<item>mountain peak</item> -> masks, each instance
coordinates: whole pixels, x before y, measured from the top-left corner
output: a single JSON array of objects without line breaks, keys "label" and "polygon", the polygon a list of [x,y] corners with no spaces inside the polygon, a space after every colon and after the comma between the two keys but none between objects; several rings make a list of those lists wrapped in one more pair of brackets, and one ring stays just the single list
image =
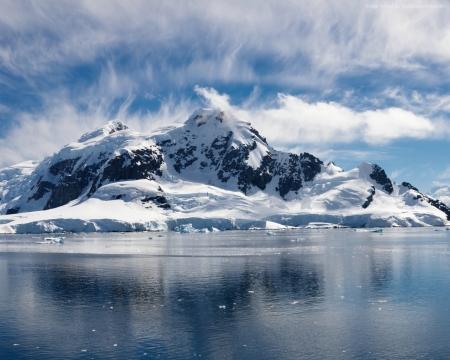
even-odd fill
[{"label": "mountain peak", "polygon": [[221,123],[225,120],[230,119],[238,120],[230,112],[219,109],[199,108],[191,115],[185,123],[187,125],[195,126],[199,127],[208,123],[217,123],[217,122]]},{"label": "mountain peak", "polygon": [[107,136],[116,132],[131,129],[121,121],[117,119],[110,121],[104,125],[90,132],[84,134],[78,139],[77,143],[84,143],[93,141],[97,141]]},{"label": "mountain peak", "polygon": [[108,124],[104,127],[109,128],[109,134],[111,134],[118,131],[129,129],[130,128],[121,121],[116,119],[117,120],[112,120],[108,122]]}]

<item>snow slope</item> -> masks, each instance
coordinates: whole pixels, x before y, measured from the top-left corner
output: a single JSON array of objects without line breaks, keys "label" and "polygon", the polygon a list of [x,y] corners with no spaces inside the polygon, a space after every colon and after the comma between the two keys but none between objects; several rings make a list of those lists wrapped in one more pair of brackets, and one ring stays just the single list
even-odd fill
[{"label": "snow slope", "polygon": [[138,133],[119,121],[112,121],[62,148],[59,152],[39,163],[27,162],[0,171],[0,232],[6,232],[121,231],[164,230],[191,223],[195,228],[242,229],[258,228],[273,229],[288,226],[302,226],[312,222],[323,222],[358,227],[447,225],[450,217],[450,210],[438,200],[421,192],[408,183],[397,184],[391,181],[377,164],[362,163],[356,168],[346,172],[332,163],[326,165],[309,153],[295,154],[277,151],[249,124],[224,111],[199,108],[183,125],[165,127],[146,134]]}]

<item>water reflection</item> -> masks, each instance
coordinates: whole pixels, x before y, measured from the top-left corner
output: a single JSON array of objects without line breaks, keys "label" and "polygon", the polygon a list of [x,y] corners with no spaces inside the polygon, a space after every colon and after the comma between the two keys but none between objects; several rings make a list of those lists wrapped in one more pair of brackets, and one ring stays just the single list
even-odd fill
[{"label": "water reflection", "polygon": [[370,269],[371,267],[371,282],[372,288],[376,291],[381,290],[388,287],[392,283],[393,279],[392,258],[392,253],[388,251],[383,251],[373,254],[370,259],[371,261]]},{"label": "water reflection", "polygon": [[[257,235],[192,238],[168,238],[155,243],[137,242],[131,245],[142,251],[143,255],[77,254],[66,252],[0,252],[0,268],[5,270],[0,277],[0,352],[10,358],[157,358],[185,358],[202,356],[208,358],[389,358],[442,357],[450,348],[444,340],[449,329],[450,314],[446,309],[450,297],[446,285],[450,279],[450,264],[448,244],[432,244],[420,240],[420,233],[405,246],[403,238],[392,235],[391,241],[349,232],[312,233],[303,243],[291,242],[289,234],[267,239]],[[111,240],[106,239],[98,245],[104,248]],[[76,246],[87,246],[83,241]]]}]

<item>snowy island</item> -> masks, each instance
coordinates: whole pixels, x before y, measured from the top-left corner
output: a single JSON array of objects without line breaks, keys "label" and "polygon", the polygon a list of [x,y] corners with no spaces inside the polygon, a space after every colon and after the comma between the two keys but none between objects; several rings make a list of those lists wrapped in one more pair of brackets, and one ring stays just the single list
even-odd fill
[{"label": "snowy island", "polygon": [[236,229],[274,229],[303,226],[316,222],[353,227],[430,226],[449,225],[450,210],[442,201],[423,193],[407,182],[400,184],[391,181],[381,167],[375,164],[363,163],[349,171],[344,171],[332,162],[326,164],[309,153],[295,154],[274,150],[262,135],[248,123],[225,111],[199,108],[184,124],[165,127],[148,133],[138,133],[119,121],[111,121],[104,126],[88,133],[41,162],[28,161],[0,170],[0,233],[43,233],[111,231],[154,231],[190,228],[205,231]]}]

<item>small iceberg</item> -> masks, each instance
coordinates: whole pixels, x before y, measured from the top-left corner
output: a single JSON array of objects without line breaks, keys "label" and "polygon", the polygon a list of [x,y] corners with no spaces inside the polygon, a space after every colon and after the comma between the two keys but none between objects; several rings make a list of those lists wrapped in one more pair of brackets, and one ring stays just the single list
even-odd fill
[{"label": "small iceberg", "polygon": [[355,229],[356,232],[366,232],[377,233],[381,233],[384,231],[381,228],[379,229]]},{"label": "small iceberg", "polygon": [[267,234],[269,236],[273,236],[276,234],[272,231],[268,231]]},{"label": "small iceberg", "polygon": [[44,238],[44,241],[39,241],[35,243],[39,244],[64,244],[64,237],[48,237]]},{"label": "small iceberg", "polygon": [[310,222],[306,227],[305,225],[305,229],[331,229],[346,228],[349,226],[344,226],[339,224],[320,222]]},{"label": "small iceberg", "polygon": [[[187,224],[184,224],[177,226],[174,228],[174,232],[181,233],[208,233],[210,232],[208,228],[197,229],[193,227],[191,223]],[[218,231],[220,230],[216,229],[212,231]]]}]

